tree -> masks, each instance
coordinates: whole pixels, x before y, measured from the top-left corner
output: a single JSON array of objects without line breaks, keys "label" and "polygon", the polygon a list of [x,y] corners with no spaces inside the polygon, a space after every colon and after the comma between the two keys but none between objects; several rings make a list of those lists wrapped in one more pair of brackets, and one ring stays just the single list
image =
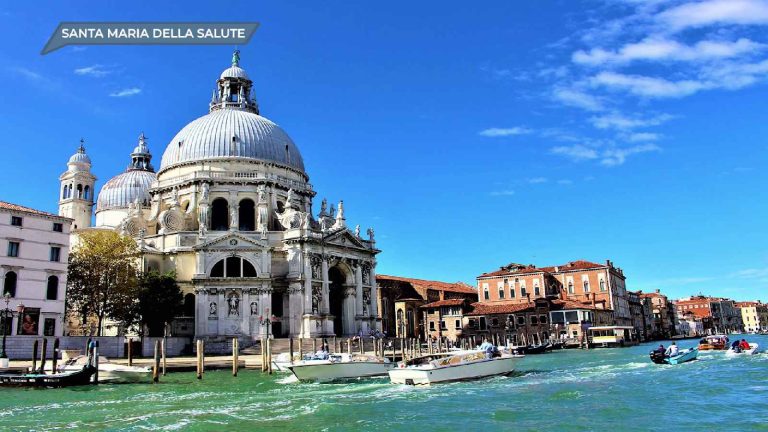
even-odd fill
[{"label": "tree", "polygon": [[141,323],[147,327],[149,336],[163,336],[165,324],[171,321],[182,312],[183,295],[176,281],[175,273],[171,272],[163,274],[153,270],[141,275],[139,282],[138,306]]},{"label": "tree", "polygon": [[85,326],[91,317],[95,316],[98,324],[97,335],[101,336],[105,318],[111,318],[128,325],[136,315],[137,303],[138,258],[140,253],[135,241],[129,237],[122,236],[114,231],[99,230],[84,232],[79,237],[79,243],[70,254],[69,260],[66,303],[68,310],[78,314]]}]

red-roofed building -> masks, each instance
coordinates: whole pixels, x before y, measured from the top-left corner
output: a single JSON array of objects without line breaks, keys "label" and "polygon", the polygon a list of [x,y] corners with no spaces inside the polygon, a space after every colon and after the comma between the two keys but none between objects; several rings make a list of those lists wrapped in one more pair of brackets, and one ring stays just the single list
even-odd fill
[{"label": "red-roofed building", "polygon": [[741,329],[742,325],[740,312],[736,306],[733,300],[722,298],[699,295],[686,298],[675,301],[676,312],[678,316],[682,316],[687,312],[691,312],[702,320],[704,331],[708,333],[729,333]]},{"label": "red-roofed building", "polygon": [[[382,331],[391,336],[395,335],[399,337],[423,337],[427,334],[424,328],[425,324],[424,311],[420,308],[427,304],[447,300],[465,300],[469,302],[477,302],[477,291],[471,286],[462,282],[453,283],[395,276],[383,275],[376,275],[379,295],[378,301],[382,320]],[[440,305],[435,308],[452,307],[445,305]]]},{"label": "red-roofed building", "polygon": [[613,311],[613,325],[633,325],[626,293],[625,277],[622,270],[614,265],[609,259],[604,265],[584,260],[575,260],[562,265],[542,267],[512,263],[492,272],[484,273],[477,277],[478,291],[481,303],[498,301],[524,303],[529,299],[548,298],[560,298],[594,305],[598,303],[604,304],[606,309]]}]

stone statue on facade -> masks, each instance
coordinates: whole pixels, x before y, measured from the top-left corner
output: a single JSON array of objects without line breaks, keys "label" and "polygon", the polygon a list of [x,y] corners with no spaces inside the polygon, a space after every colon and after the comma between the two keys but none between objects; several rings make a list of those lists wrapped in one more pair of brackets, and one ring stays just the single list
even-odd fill
[{"label": "stone statue on facade", "polygon": [[253,316],[258,315],[258,303],[255,301],[254,301],[250,303],[250,314]]},{"label": "stone statue on facade", "polygon": [[361,228],[359,224],[357,225],[356,226],[354,232],[355,237],[360,238],[360,232]]},{"label": "stone statue on facade", "polygon": [[374,230],[372,227],[367,229],[367,233],[369,237],[369,241],[371,242],[374,242]]},{"label": "stone statue on facade", "polygon": [[230,230],[237,230],[238,228],[238,210],[237,206],[232,206],[230,209]]},{"label": "stone statue on facade", "polygon": [[257,187],[258,201],[259,204],[262,204],[267,203],[267,199],[266,188],[263,184]]},{"label": "stone statue on facade", "polygon": [[319,314],[319,309],[322,299],[322,291],[321,286],[317,285],[312,285],[312,314]]},{"label": "stone statue on facade", "polygon": [[321,203],[321,207],[319,215],[320,219],[321,218],[327,214],[327,199],[324,198]]},{"label": "stone statue on facade", "polygon": [[209,201],[210,187],[208,183],[203,183],[201,187],[201,197],[200,202],[203,203],[208,203]]},{"label": "stone statue on facade", "polygon": [[231,316],[235,315],[239,316],[239,301],[240,303],[239,297],[236,293],[232,293],[227,297],[228,309],[228,315]]},{"label": "stone statue on facade", "polygon": [[215,302],[211,302],[209,305],[209,315],[212,316],[216,316],[217,314],[217,306]]}]

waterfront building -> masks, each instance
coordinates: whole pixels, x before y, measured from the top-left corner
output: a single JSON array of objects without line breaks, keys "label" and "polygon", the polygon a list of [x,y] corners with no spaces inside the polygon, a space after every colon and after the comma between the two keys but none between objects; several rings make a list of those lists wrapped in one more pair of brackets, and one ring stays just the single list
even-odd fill
[{"label": "waterfront building", "polygon": [[705,334],[704,324],[704,320],[691,311],[679,312],[681,310],[675,309],[678,311],[677,328],[677,334],[684,336],[699,336]]},{"label": "waterfront building", "polygon": [[[418,337],[422,338],[427,334],[424,327],[426,322],[424,315],[425,310],[420,307],[443,300],[465,300],[470,303],[477,301],[477,291],[471,286],[461,282],[453,283],[385,275],[377,275],[377,280],[379,296],[378,301],[381,313],[382,331],[390,336],[394,335],[398,337]],[[441,325],[442,318],[433,318],[436,325]],[[451,327],[447,321],[445,327]],[[451,306],[445,305],[454,309],[455,305]],[[439,308],[444,306],[434,306]]]},{"label": "waterfront building", "polygon": [[494,271],[482,274],[477,277],[477,286],[481,302],[509,301],[515,303],[526,303],[529,297],[534,299],[551,297],[589,304],[603,303],[613,314],[613,325],[633,325],[626,290],[626,279],[624,273],[608,259],[604,265],[583,260],[577,260],[561,265],[545,267],[537,267],[533,265],[509,264]]},{"label": "waterfront building", "polygon": [[676,300],[675,305],[679,313],[691,312],[701,319],[704,331],[708,333],[729,333],[737,330],[741,328],[741,314],[736,307],[733,300],[722,298],[699,295]]},{"label": "waterfront building", "polygon": [[345,203],[330,204],[323,198],[319,211],[313,208],[316,195],[297,146],[283,129],[262,115],[253,93],[253,81],[240,65],[239,51],[234,52],[231,64],[217,77],[210,102],[205,103],[208,112],[185,126],[168,142],[155,172],[147,137],[142,133],[131,153],[127,169],[103,184],[96,200],[96,224],[91,226],[92,193],[94,177],[90,174],[91,162],[82,145],[69,161],[70,168],[62,177],[60,212],[76,218],[77,229],[111,229],[134,238],[142,251],[141,270],[174,271],[184,294],[185,314],[173,326],[178,334],[186,326],[189,334],[199,338],[240,337],[251,340],[274,336],[315,337],[335,335],[354,335],[380,329],[375,271],[377,250],[372,227],[361,233],[360,226],[349,228]]},{"label": "waterfront building", "polygon": [[[61,216],[10,203],[0,201],[0,265],[0,280],[2,284],[2,295],[8,294],[11,301],[10,306],[14,311],[13,317],[7,319],[4,327],[7,335],[36,336],[62,336],[64,327],[64,321],[67,268],[70,240],[70,230],[75,219]],[[23,309],[21,315],[15,312],[17,304],[23,304]]]},{"label": "waterfront building", "polygon": [[743,326],[743,331],[753,333],[768,330],[768,305],[764,304],[759,301],[745,301],[743,302],[738,302],[734,305],[740,310]]},{"label": "waterfront building", "polygon": [[653,331],[651,334],[652,339],[665,339],[675,335],[675,326],[674,321],[675,311],[671,304],[666,296],[660,293],[658,289],[655,292],[645,293],[638,291],[640,298],[647,299],[650,303],[653,320]]},{"label": "waterfront building", "polygon": [[464,329],[465,325],[463,318],[470,309],[470,300],[466,298],[451,298],[428,303],[421,306],[422,318],[424,325],[424,336],[429,340],[436,340],[442,338],[456,342],[462,337],[468,335]]},{"label": "waterfront building", "polygon": [[630,310],[630,314],[632,319],[632,325],[636,330],[639,338],[643,341],[650,340],[653,333],[653,322],[652,315],[649,316],[646,312],[648,309],[652,309],[650,305],[651,303],[650,298],[642,298],[640,295],[641,291],[627,291],[627,299]]}]

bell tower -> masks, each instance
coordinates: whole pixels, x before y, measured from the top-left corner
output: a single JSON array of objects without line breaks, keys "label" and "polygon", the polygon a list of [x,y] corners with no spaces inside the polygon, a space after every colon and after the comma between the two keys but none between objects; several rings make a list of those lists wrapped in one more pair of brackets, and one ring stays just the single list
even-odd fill
[{"label": "bell tower", "polygon": [[91,161],[85,151],[84,142],[82,138],[77,152],[70,157],[68,163],[68,169],[60,177],[59,202],[59,215],[74,219],[72,230],[90,227],[94,202],[94,186],[96,178],[91,172]]}]

